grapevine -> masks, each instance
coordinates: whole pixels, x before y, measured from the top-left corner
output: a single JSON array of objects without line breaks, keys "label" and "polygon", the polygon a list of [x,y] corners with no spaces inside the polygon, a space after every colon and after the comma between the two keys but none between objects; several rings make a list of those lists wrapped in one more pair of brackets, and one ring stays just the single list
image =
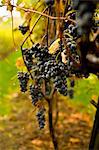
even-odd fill
[{"label": "grapevine", "polygon": [[[45,118],[46,109],[44,103],[46,101],[49,108],[48,112],[49,122],[49,128],[55,150],[58,150],[58,144],[57,139],[55,135],[55,131],[53,121],[53,107],[52,109],[53,101],[53,97],[55,93],[61,94],[64,96],[68,96],[72,99],[74,95],[75,78],[88,78],[91,72],[99,76],[99,56],[98,35],[99,32],[97,19],[93,16],[96,15],[97,3],[99,2],[96,0],[91,0],[87,1],[81,0],[69,0],[65,1],[57,0],[45,0],[44,3],[45,9],[41,12],[34,9],[30,9],[13,5],[10,3],[6,6],[12,6],[12,11],[14,7],[22,10],[26,12],[36,13],[40,15],[39,16],[30,30],[29,24],[31,19],[29,20],[27,25],[20,25],[19,28],[20,32],[25,36],[28,33],[23,42],[21,46],[22,57],[26,68],[26,72],[22,71],[18,71],[18,77],[20,85],[21,92],[27,92],[28,89],[31,98],[32,104],[36,107],[38,111],[36,115],[40,130],[43,129],[46,123],[46,116]],[[44,30],[45,34],[41,40],[41,42],[35,43],[31,37],[33,33],[34,29],[38,22],[43,16],[47,25]],[[32,46],[28,48],[23,48],[29,36]],[[54,32],[51,31],[52,24],[54,26],[53,28]],[[90,37],[93,33],[94,37],[92,40]],[[60,8],[61,4],[65,7]]]}]

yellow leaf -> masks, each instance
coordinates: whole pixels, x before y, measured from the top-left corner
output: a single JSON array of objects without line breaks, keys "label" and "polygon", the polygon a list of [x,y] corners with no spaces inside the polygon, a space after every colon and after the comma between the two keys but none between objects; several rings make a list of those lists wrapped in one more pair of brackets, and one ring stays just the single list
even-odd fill
[{"label": "yellow leaf", "polygon": [[53,42],[49,48],[49,53],[51,54],[55,54],[55,53],[58,49],[59,48],[59,44],[60,38],[59,38]]}]

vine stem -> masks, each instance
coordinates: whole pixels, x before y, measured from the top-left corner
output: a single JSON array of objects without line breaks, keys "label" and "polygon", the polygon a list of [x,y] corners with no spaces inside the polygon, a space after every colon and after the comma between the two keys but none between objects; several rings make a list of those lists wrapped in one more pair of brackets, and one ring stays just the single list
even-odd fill
[{"label": "vine stem", "polygon": [[[47,15],[46,13],[37,11],[37,10],[26,8],[18,6],[14,6],[14,5],[12,6],[22,10],[26,12],[36,13],[40,15],[44,16],[52,20],[58,20],[59,17]],[[64,17],[60,17],[60,20],[66,20],[66,19],[74,23],[75,25],[76,21],[72,19],[67,16]]]},{"label": "vine stem", "polygon": [[98,103],[96,107],[97,107],[96,113],[95,117],[92,131],[89,145],[89,150],[98,150],[99,148],[99,96],[98,98]]},{"label": "vine stem", "polygon": [[[11,5],[16,8],[24,11],[27,12],[35,13],[43,16],[48,18],[52,20],[57,20],[58,18],[59,17],[47,15],[46,13],[37,11],[38,10],[26,8],[25,7],[21,7],[17,5]],[[76,24],[76,21],[68,17],[68,15],[64,17],[60,17],[60,20],[66,20],[66,19],[70,21],[75,24]],[[0,5],[0,7],[7,6],[5,5]]]},{"label": "vine stem", "polygon": [[55,127],[56,125],[58,120],[59,114],[58,101],[58,99],[56,99],[56,106],[55,104],[56,110],[56,114],[54,124]]},{"label": "vine stem", "polygon": [[53,118],[52,112],[53,114],[52,110],[52,106],[53,102],[52,104],[53,100],[54,99],[50,99],[48,102],[49,110],[48,111],[49,123],[49,127],[50,133],[54,147],[54,150],[58,150],[58,144],[57,140],[55,136],[55,132],[53,124],[53,120],[52,122]]},{"label": "vine stem", "polygon": [[54,150],[58,150],[58,143],[55,135],[55,131],[53,123],[53,97],[56,91],[54,87],[53,86],[51,91],[50,96],[47,97],[44,92],[44,89],[43,92],[44,97],[48,104],[48,117],[49,125],[49,129],[52,140],[54,146]]}]

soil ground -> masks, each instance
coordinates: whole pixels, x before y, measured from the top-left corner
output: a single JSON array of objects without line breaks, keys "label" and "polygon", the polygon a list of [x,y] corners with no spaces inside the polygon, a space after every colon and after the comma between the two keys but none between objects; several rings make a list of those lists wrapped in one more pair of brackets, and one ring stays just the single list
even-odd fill
[{"label": "soil ground", "polygon": [[[10,115],[4,117],[0,117],[0,150],[54,150],[53,147],[48,128],[48,123],[46,123],[46,125],[44,129],[43,130],[39,130],[38,124],[36,120],[34,108],[31,103],[31,102],[26,95],[17,94],[13,96],[11,101],[12,105],[12,111]],[[88,145],[89,143],[92,126],[92,121],[90,116],[87,112],[83,113],[80,112],[75,108],[69,105],[68,106],[68,102],[59,100],[58,104],[59,106],[59,116],[58,121],[55,127],[57,139],[58,139],[59,150],[88,150]]]}]

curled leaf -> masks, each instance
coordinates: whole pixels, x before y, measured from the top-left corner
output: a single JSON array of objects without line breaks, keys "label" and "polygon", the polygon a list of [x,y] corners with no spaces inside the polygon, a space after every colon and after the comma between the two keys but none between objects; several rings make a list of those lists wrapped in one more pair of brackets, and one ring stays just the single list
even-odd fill
[{"label": "curled leaf", "polygon": [[59,44],[60,38],[59,38],[53,42],[49,48],[49,53],[51,54],[55,54],[59,47]]}]

